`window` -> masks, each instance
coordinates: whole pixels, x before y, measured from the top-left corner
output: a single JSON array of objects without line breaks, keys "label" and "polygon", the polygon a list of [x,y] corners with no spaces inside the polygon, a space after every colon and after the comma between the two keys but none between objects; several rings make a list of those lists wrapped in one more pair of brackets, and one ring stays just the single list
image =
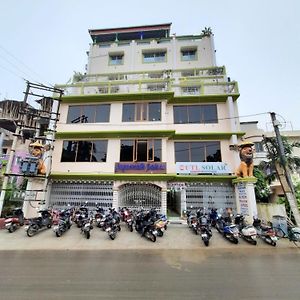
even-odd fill
[{"label": "window", "polygon": [[178,162],[221,162],[220,142],[216,141],[210,142],[175,142],[175,161]]},{"label": "window", "polygon": [[97,141],[63,141],[63,149],[62,153],[61,162],[106,162],[107,150],[107,140],[101,140]]},{"label": "window", "polygon": [[73,123],[94,123],[109,122],[110,112],[110,104],[103,104],[99,105],[85,105],[69,106],[67,121],[68,124]]},{"label": "window", "polygon": [[217,105],[213,104],[209,105],[181,105],[175,106],[173,107],[174,123],[177,124],[181,124],[196,123],[200,124],[207,123],[218,123],[217,109]]},{"label": "window", "polygon": [[197,59],[197,55],[196,57],[197,52],[196,49],[189,49],[185,50],[181,50],[181,57],[183,61],[192,61]]},{"label": "window", "polygon": [[110,54],[109,57],[109,65],[119,65],[123,64],[123,60],[124,54]]},{"label": "window", "polygon": [[183,87],[181,88],[183,96],[184,95],[199,95],[200,93],[200,87],[198,86],[189,86],[187,87]]},{"label": "window", "polygon": [[258,152],[265,152],[264,147],[262,142],[254,142],[255,151]]},{"label": "window", "polygon": [[149,103],[124,103],[123,106],[122,120],[123,122],[146,121],[161,121],[161,103],[159,102],[151,102]]},{"label": "window", "polygon": [[150,63],[165,62],[166,60],[166,51],[161,51],[163,52],[147,52],[143,53],[143,62],[146,63]]},{"label": "window", "polygon": [[138,139],[136,140],[121,140],[120,159],[121,162],[128,161],[132,162],[134,161],[138,162],[161,161],[161,140],[155,139]]}]

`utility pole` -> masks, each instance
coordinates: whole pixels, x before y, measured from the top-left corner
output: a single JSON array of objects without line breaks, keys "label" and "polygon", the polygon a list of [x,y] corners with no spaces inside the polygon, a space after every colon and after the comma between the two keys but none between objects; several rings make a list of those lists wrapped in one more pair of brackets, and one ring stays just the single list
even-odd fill
[{"label": "utility pole", "polygon": [[[297,226],[300,226],[300,214],[297,205],[297,200],[295,196],[295,193],[293,183],[290,174],[289,168],[288,168],[282,140],[279,129],[279,124],[280,124],[276,118],[276,114],[272,111],[270,114],[276,137],[276,140],[278,145],[277,150],[282,168],[283,174],[278,169],[277,172],[278,176],[279,174],[279,179],[281,183],[283,190],[288,201],[292,212]],[[286,183],[285,185],[284,180],[285,178]],[[276,168],[278,168],[278,164],[277,166],[275,165]]]}]

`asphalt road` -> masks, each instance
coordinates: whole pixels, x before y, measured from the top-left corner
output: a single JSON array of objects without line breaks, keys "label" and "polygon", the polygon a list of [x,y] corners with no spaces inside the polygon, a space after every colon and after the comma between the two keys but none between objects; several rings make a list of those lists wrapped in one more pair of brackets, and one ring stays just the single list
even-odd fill
[{"label": "asphalt road", "polygon": [[153,250],[37,250],[22,251],[2,250],[0,254],[1,271],[0,276],[0,299],[6,300],[47,299],[173,299],[263,299],[291,299],[300,300],[300,251],[296,249],[278,249],[270,247],[268,248],[241,248],[201,250],[194,249],[170,250],[163,249]]}]

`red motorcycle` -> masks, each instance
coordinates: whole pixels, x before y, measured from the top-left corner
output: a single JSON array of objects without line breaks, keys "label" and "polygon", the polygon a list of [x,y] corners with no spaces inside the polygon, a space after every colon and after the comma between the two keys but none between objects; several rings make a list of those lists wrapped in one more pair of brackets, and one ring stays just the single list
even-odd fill
[{"label": "red motorcycle", "polygon": [[5,228],[11,233],[17,230],[19,227],[24,225],[24,214],[21,208],[16,208],[12,210],[12,215],[6,218],[5,221]]}]

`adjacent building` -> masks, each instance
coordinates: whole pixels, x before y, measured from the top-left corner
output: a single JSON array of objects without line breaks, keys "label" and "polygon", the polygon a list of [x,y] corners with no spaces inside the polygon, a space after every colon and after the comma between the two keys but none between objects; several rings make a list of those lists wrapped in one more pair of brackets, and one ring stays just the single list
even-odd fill
[{"label": "adjacent building", "polygon": [[237,102],[239,96],[238,85],[227,76],[225,66],[217,66],[213,35],[209,27],[197,35],[176,36],[171,34],[171,23],[153,25],[89,30],[91,42],[87,57],[86,73],[82,75],[77,73],[72,83],[67,85],[57,85],[65,91],[60,106],[60,118],[57,124],[51,170],[51,181],[47,200],[49,205],[58,207],[84,204],[91,206],[144,208],[155,207],[165,213],[179,215],[187,208],[211,207],[222,208],[230,207],[236,210],[237,204],[233,185],[234,171],[240,161],[235,147],[243,133],[240,129]]}]

